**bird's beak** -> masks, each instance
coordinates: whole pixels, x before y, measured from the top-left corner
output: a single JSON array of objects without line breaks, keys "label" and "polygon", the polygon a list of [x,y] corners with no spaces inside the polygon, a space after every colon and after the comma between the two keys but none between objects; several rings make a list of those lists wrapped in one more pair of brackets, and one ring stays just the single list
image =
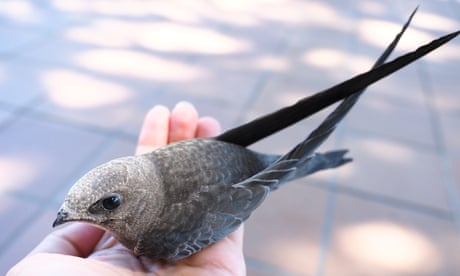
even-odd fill
[{"label": "bird's beak", "polygon": [[61,207],[62,208],[58,211],[57,216],[54,222],[53,223],[53,228],[57,226],[62,224],[71,220],[69,217],[69,213],[65,208]]}]

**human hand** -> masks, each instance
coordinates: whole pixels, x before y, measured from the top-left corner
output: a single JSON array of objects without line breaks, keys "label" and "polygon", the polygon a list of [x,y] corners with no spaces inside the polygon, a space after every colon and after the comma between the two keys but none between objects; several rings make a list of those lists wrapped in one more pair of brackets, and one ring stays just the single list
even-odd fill
[{"label": "human hand", "polygon": [[[245,275],[245,264],[242,251],[243,239],[243,226],[219,242],[187,258],[171,263],[153,261],[143,256],[136,256],[117,241],[108,233],[101,229],[89,224],[76,222],[63,225],[50,234],[27,256],[9,271],[7,275],[116,275],[120,274],[157,275]],[[148,152],[172,142],[197,137],[207,137],[217,135],[220,131],[219,123],[215,119],[208,117],[199,118],[196,110],[190,103],[177,103],[171,114],[167,108],[160,106],[153,107],[146,116],[139,138],[136,154],[140,154]]]}]

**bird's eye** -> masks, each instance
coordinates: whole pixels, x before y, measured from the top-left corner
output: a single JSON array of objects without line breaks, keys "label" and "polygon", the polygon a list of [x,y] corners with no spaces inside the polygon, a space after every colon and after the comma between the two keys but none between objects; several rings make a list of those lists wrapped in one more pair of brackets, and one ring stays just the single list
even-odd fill
[{"label": "bird's eye", "polygon": [[117,208],[120,205],[121,201],[119,195],[110,195],[102,200],[102,206],[107,210],[113,210]]}]

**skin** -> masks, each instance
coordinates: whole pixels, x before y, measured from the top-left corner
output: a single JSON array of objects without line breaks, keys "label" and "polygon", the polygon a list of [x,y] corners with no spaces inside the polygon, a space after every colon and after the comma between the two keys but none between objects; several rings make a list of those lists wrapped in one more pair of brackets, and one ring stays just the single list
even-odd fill
[{"label": "skin", "polygon": [[[245,265],[243,253],[243,227],[217,243],[190,257],[173,263],[165,263],[153,261],[145,257],[137,257],[117,241],[108,233],[101,229],[89,224],[75,222],[63,225],[46,237],[33,251],[10,270],[8,275],[138,275],[245,275]],[[210,117],[200,117],[193,105],[185,102],[179,102],[171,112],[164,106],[155,106],[146,115],[135,154],[145,153],[172,142],[197,137],[208,137],[217,135],[220,131],[220,125],[216,120]]]}]

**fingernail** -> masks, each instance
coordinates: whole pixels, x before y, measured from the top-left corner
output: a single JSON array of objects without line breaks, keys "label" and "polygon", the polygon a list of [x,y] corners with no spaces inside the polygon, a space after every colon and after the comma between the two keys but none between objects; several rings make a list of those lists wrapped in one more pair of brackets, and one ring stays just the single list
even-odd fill
[{"label": "fingernail", "polygon": [[174,109],[179,108],[177,109],[188,108],[194,108],[193,104],[187,101],[182,101],[178,102],[175,106]]}]

